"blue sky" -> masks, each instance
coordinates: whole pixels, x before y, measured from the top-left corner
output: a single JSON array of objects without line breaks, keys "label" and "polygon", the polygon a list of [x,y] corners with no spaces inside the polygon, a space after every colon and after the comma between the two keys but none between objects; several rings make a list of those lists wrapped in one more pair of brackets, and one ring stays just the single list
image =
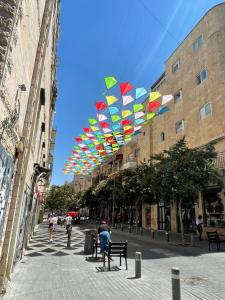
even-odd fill
[{"label": "blue sky", "polygon": [[164,70],[164,62],[177,47],[205,13],[212,7],[222,1],[210,0],[116,0],[111,1],[103,0],[61,0],[60,37],[58,47],[59,64],[58,73],[58,87],[59,91],[54,125],[57,130],[56,147],[54,153],[54,162],[52,184],[62,184],[73,179],[71,175],[66,175],[62,173],[63,166],[70,154],[74,144],[74,138],[82,132],[82,128],[88,125],[87,119],[96,115],[95,100],[104,100],[102,94],[105,89],[103,78],[107,76],[114,76],[121,82],[129,81],[135,86],[149,88]]}]

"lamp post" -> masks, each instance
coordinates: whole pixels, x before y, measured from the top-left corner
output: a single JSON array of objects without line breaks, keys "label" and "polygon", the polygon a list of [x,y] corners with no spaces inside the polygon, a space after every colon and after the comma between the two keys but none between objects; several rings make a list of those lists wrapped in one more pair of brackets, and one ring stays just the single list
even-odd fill
[{"label": "lamp post", "polygon": [[[113,203],[112,212],[112,227],[116,226],[115,225],[115,173],[113,176],[113,196],[112,194],[113,198],[113,202],[112,205]],[[113,159],[113,163],[112,167],[113,165],[113,171],[114,169],[114,161]]]}]

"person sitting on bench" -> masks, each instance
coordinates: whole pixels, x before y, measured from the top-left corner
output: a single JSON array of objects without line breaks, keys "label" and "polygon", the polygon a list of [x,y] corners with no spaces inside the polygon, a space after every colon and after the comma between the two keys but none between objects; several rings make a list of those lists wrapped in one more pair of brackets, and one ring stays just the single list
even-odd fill
[{"label": "person sitting on bench", "polygon": [[110,238],[110,234],[111,232],[110,227],[105,223],[107,222],[103,220],[102,222],[101,220],[101,224],[98,229],[98,233],[100,242],[100,252],[103,253],[108,250]]}]

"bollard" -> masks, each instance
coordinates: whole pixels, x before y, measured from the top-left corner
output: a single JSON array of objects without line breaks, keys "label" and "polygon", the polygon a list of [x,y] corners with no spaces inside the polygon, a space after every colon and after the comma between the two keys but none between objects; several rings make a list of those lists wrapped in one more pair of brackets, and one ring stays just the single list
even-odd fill
[{"label": "bollard", "polygon": [[171,270],[172,286],[172,300],[181,300],[180,282],[180,272],[179,268],[172,268]]},{"label": "bollard", "polygon": [[141,265],[142,253],[140,252],[136,252],[135,255],[135,278],[141,278]]},{"label": "bollard", "polygon": [[194,247],[195,247],[195,242],[194,235],[195,234],[191,233],[190,238],[191,242],[191,246]]},{"label": "bollard", "polygon": [[67,231],[68,233],[67,244],[67,248],[70,248],[71,242],[71,238],[72,226],[70,226]]},{"label": "bollard", "polygon": [[152,238],[154,241],[154,232],[155,234],[154,230],[151,230]]},{"label": "bollard", "polygon": [[169,241],[169,233],[167,231],[165,232],[166,240],[168,243]]}]

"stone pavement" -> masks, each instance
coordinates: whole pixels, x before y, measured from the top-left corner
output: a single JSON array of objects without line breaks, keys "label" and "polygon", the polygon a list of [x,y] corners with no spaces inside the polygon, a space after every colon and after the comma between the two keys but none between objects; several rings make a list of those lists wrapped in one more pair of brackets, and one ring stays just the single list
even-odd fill
[{"label": "stone pavement", "polygon": [[[90,262],[85,259],[86,257],[83,253],[85,231],[85,227],[73,227],[71,249],[66,248],[67,237],[65,233],[65,229],[58,226],[55,233],[53,243],[49,242],[47,234],[47,225],[43,224],[39,228],[30,244],[27,252],[23,259],[18,263],[13,273],[12,280],[7,289],[7,293],[2,300],[25,300],[98,299],[102,300],[107,299],[127,299],[131,300],[136,299],[171,299],[171,267],[180,267],[181,274],[182,299],[191,299],[220,300],[225,299],[225,274],[224,270],[225,258],[224,252],[218,253],[208,253],[199,248],[194,250],[168,245],[160,245],[153,243],[138,240],[133,236],[129,236],[128,255],[128,271],[125,270],[124,261],[119,271],[103,272],[98,272],[96,267],[102,266],[102,262]],[[142,279],[134,279],[134,255],[135,251],[141,251],[143,255],[142,268]],[[112,237],[113,241],[125,239],[125,234],[121,235],[117,232],[113,232]],[[112,265],[119,265],[119,259],[114,257]]]}]

